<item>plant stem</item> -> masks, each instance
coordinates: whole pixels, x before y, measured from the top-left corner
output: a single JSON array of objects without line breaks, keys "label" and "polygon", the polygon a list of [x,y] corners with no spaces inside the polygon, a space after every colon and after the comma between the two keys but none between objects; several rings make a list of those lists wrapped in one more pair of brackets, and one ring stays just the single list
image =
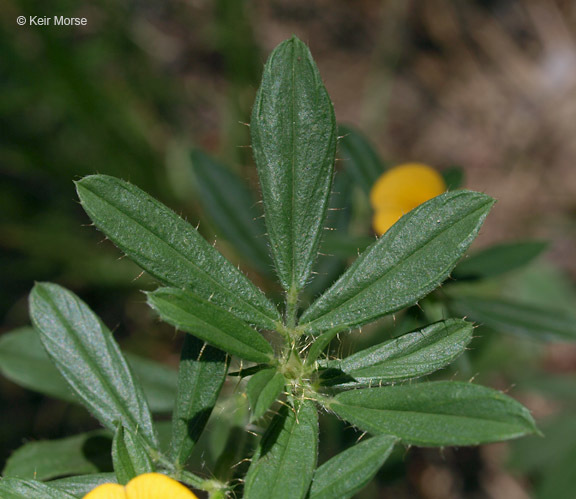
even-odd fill
[{"label": "plant stem", "polygon": [[190,472],[183,470],[176,466],[172,461],[162,454],[158,452],[155,457],[157,462],[166,468],[168,476],[184,483],[198,489],[205,490],[205,486],[206,480]]},{"label": "plant stem", "polygon": [[299,293],[297,288],[291,287],[286,296],[286,325],[289,330],[293,330],[296,326],[297,320]]}]

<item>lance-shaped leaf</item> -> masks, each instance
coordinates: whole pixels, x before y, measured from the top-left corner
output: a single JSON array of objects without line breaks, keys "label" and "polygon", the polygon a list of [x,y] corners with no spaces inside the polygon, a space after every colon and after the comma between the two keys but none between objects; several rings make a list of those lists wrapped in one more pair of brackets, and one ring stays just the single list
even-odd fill
[{"label": "lance-shaped leaf", "polygon": [[343,166],[357,185],[368,195],[372,187],[378,178],[384,171],[384,166],[377,153],[364,135],[354,128],[349,126],[339,125],[339,135],[342,137],[338,144],[338,158],[343,161]]},{"label": "lance-shaped leaf", "polygon": [[60,476],[88,473],[96,473],[100,471],[110,469],[111,465],[110,457],[111,439],[110,433],[104,430],[98,430],[57,440],[31,441],[14,451],[7,461],[2,473],[5,478],[9,476],[27,479],[48,480]]},{"label": "lance-shaped leaf", "polygon": [[396,436],[408,444],[424,446],[476,445],[510,439],[537,432],[534,422],[528,410],[513,399],[496,390],[469,383],[457,382],[432,382],[410,385],[350,390],[337,395],[329,407],[335,413],[362,430],[377,434],[386,434]]},{"label": "lance-shaped leaf", "polygon": [[208,343],[229,353],[254,362],[269,362],[273,357],[273,349],[260,333],[228,311],[213,303],[191,292],[174,288],[160,288],[155,291],[147,294],[149,304],[160,316],[165,321],[183,331],[192,334]]},{"label": "lance-shaped leaf", "polygon": [[272,269],[272,263],[266,241],[265,234],[266,230],[261,215],[257,209],[257,201],[250,191],[246,182],[228,168],[213,158],[196,149],[191,152],[191,160],[196,186],[195,193],[202,206],[207,217],[211,220],[219,234],[228,240],[240,254],[249,260],[254,267],[265,273],[270,273]]},{"label": "lance-shaped leaf", "polygon": [[357,492],[367,485],[387,459],[399,439],[388,435],[379,435],[361,442],[333,457],[315,471],[308,499],[346,499],[351,497]]},{"label": "lance-shaped leaf", "polygon": [[323,364],[328,369],[321,374],[325,385],[361,384],[376,385],[380,383],[390,383],[418,377],[431,373],[449,364],[461,354],[472,338],[473,330],[472,324],[462,320],[452,319],[430,325],[421,330],[409,333],[361,351],[342,360],[327,361]]},{"label": "lance-shaped leaf", "polygon": [[549,243],[542,241],[525,241],[496,245],[477,252],[460,262],[456,267],[453,274],[457,278],[483,278],[495,276],[525,266],[539,256],[547,247]]},{"label": "lance-shaped leaf", "polygon": [[[48,356],[41,342],[38,332],[31,327],[19,329],[5,334],[0,338],[0,372],[14,382],[26,388],[60,399],[76,403],[80,402]],[[172,410],[176,394],[176,383],[177,375],[175,371],[159,363],[128,353],[123,353],[135,376],[140,381],[152,412],[166,412]]]},{"label": "lance-shaped leaf", "polygon": [[405,215],[379,239],[367,249],[327,292],[323,295],[302,315],[301,322],[309,332],[315,332],[339,326],[352,327],[359,326],[413,304],[440,285],[475,238],[494,201],[484,194],[467,191],[446,193],[430,200]]},{"label": "lance-shaped leaf", "polygon": [[119,424],[113,440],[112,449],[112,456],[113,464],[118,483],[125,485],[132,479],[138,475],[154,471],[154,465],[139,436],[133,433],[130,429],[126,428]]},{"label": "lance-shaped leaf", "polygon": [[298,38],[294,37],[282,43],[272,52],[265,66],[261,85],[256,98],[251,121],[252,147],[261,185],[268,233],[278,276],[285,289],[300,290],[308,279],[317,254],[330,194],[336,147],[336,127],[333,107],[308,48]]},{"label": "lance-shaped leaf", "polygon": [[141,434],[149,445],[155,447],[157,443],[150,412],[141,386],[135,381],[121,352],[111,333],[87,305],[71,292],[55,284],[49,283],[36,283],[30,296],[30,315],[40,334],[41,340],[47,352],[61,374],[82,402],[104,426],[115,432],[118,420],[134,432]]},{"label": "lance-shaped leaf", "polygon": [[265,498],[286,499],[303,499],[307,494],[316,464],[318,443],[318,416],[314,405],[308,401],[296,404],[294,408],[284,406],[273,420],[262,440],[246,476],[244,499],[261,499]]},{"label": "lance-shaped leaf", "polygon": [[70,494],[75,497],[79,498],[83,497],[96,487],[105,483],[117,483],[116,478],[114,473],[94,473],[96,474],[80,475],[54,480],[49,482],[49,486],[62,492]]},{"label": "lance-shaped leaf", "polygon": [[342,332],[342,328],[334,328],[323,333],[316,338],[308,351],[308,355],[306,357],[305,364],[309,366],[315,365],[314,363],[337,335]]},{"label": "lance-shaped leaf", "polygon": [[34,480],[28,480],[8,477],[0,480],[0,497],[3,499],[77,499],[78,496],[74,495],[52,486],[49,484]]},{"label": "lance-shaped leaf", "polygon": [[277,398],[284,388],[286,381],[283,375],[274,368],[261,370],[252,376],[248,382],[246,390],[251,411],[251,417],[252,421],[257,420],[264,415]]},{"label": "lance-shaped leaf", "polygon": [[113,177],[93,174],[77,182],[77,191],[84,208],[97,227],[119,248],[146,271],[163,283],[175,287],[192,289],[199,295],[233,311],[236,315],[265,328],[273,328],[280,318],[276,307],[245,276],[204,239],[193,227],[164,205],[133,185]]},{"label": "lance-shaped leaf", "polygon": [[170,444],[169,457],[179,466],[185,465],[209,418],[225,380],[228,366],[226,353],[214,348],[191,336],[187,335],[184,341],[179,368],[178,381],[178,394],[172,420],[172,434]]},{"label": "lance-shaped leaf", "polygon": [[557,308],[525,303],[518,303],[513,301],[469,296],[465,297],[461,296],[450,301],[450,308],[460,314],[468,316],[481,324],[501,332],[519,334],[537,339],[548,340],[572,341],[576,340],[576,314],[563,308]]}]

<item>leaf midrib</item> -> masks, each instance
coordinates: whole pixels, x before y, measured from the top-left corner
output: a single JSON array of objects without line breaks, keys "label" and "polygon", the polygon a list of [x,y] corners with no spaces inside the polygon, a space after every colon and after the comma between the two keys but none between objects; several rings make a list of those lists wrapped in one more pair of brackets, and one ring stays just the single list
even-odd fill
[{"label": "leaf midrib", "polygon": [[[372,287],[378,284],[381,280],[385,278],[400,265],[405,263],[413,258],[416,254],[420,252],[440,237],[446,232],[467,221],[471,216],[485,208],[485,204],[479,208],[470,212],[463,218],[454,224],[447,227],[440,231],[434,238],[429,240],[409,253],[395,264],[391,265],[385,273],[378,277],[360,291],[356,293],[334,307],[329,311],[323,314],[309,322],[302,325],[305,326],[310,326],[321,319],[337,312],[341,308],[349,302],[354,300],[368,292]],[[433,281],[429,280],[423,288],[427,289]],[[337,281],[327,293],[329,293],[338,283]],[[366,260],[364,260],[358,264],[360,265]]]},{"label": "leaf midrib", "polygon": [[291,75],[292,85],[291,92],[292,96],[291,109],[291,167],[291,237],[291,251],[292,255],[291,268],[291,278],[290,289],[296,289],[296,254],[295,243],[296,239],[295,230],[295,222],[296,218],[295,209],[295,198],[294,194],[296,190],[295,180],[296,176],[295,170],[296,166],[295,155],[296,141],[295,137],[296,133],[296,127],[294,122],[296,93],[295,84],[296,79],[295,76],[296,69],[295,60],[295,52],[296,48],[293,39],[291,45]]},{"label": "leaf midrib", "polygon": [[[172,307],[182,314],[184,319],[188,317],[192,318],[192,321],[187,320],[185,325],[184,321],[169,321],[165,315],[161,314],[166,322],[172,323],[178,328],[184,330],[185,326],[188,325],[192,328],[197,326],[204,327],[207,331],[214,330],[244,347],[248,351],[256,352],[263,355],[269,354],[270,356],[271,352],[264,352],[255,348],[250,344],[245,343],[240,339],[225,331],[219,326],[214,325],[181,307],[161,297],[156,297],[157,300],[163,301],[168,307]],[[252,330],[257,334],[258,334],[256,330]],[[194,324],[195,321],[198,324]]]},{"label": "leaf midrib", "polygon": [[[280,459],[280,464],[278,469],[283,469],[287,454],[288,454],[289,445],[296,431],[299,424],[304,424],[304,420],[302,423],[298,423],[298,419],[295,415],[292,420],[292,426],[290,430],[289,435],[286,446],[282,449],[282,453]],[[279,479],[286,478],[277,473],[275,477],[273,488],[273,492],[276,491]],[[275,497],[273,494],[269,497]],[[304,404],[301,408],[304,409]]]},{"label": "leaf midrib", "polygon": [[[188,427],[189,422],[206,409],[200,394],[199,396],[201,386],[198,381],[202,379],[204,372],[207,371],[209,375],[211,374],[209,366],[200,362],[201,354],[193,361],[200,364],[194,374],[192,381],[189,378],[183,382],[188,386],[192,386],[192,390],[187,399],[190,402],[186,404],[180,404],[176,403],[173,412],[174,419],[184,426],[184,438],[179,438],[175,430],[178,428],[179,433],[182,434],[181,427],[173,422],[172,426],[173,430],[171,436],[169,447],[169,452],[174,458],[176,462],[182,462],[182,455],[185,450],[186,438],[192,443],[192,448],[196,446],[199,436],[194,439],[191,436]],[[184,387],[178,383],[177,388],[176,402],[180,401],[180,392]],[[182,405],[189,407],[198,406],[192,411],[193,415],[189,415],[188,411],[182,410]],[[217,396],[210,399],[215,403]]]},{"label": "leaf midrib", "polygon": [[[133,216],[123,211],[111,202],[86,186],[80,184],[87,190],[103,202],[108,205],[121,214],[125,216],[134,222],[143,229],[148,232],[166,246],[182,260],[201,274],[218,288],[224,291],[224,294],[231,295],[236,298],[240,296],[242,302],[260,315],[272,321],[276,320],[266,314],[247,301],[239,294],[235,294],[229,291],[209,274],[196,265],[193,261],[184,256],[179,250]],[[180,218],[173,212],[172,212],[178,219],[178,223],[182,222],[188,228],[189,224]],[[180,287],[177,283],[170,282],[159,277],[161,281]],[[245,279],[248,284],[254,286],[244,275],[240,273],[241,277]],[[201,242],[208,244],[199,234],[194,234],[200,238]],[[225,263],[229,263],[226,259],[222,257]],[[115,242],[115,238],[109,237]],[[162,205],[161,207],[170,209]],[[194,229],[190,226],[193,231]],[[132,193],[128,191],[131,195]]]},{"label": "leaf midrib", "polygon": [[[457,415],[453,414],[446,414],[434,412],[419,411],[398,409],[383,409],[363,406],[354,404],[344,403],[338,401],[338,404],[352,409],[355,408],[363,409],[372,411],[396,413],[407,415],[414,415],[427,417],[428,416],[436,416],[454,418],[458,420],[487,421],[505,425],[513,426],[513,423],[503,422],[499,420],[488,418],[490,417]],[[514,416],[524,420],[521,414],[514,414]],[[469,403],[474,403],[475,399],[465,401]]]},{"label": "leaf midrib", "polygon": [[[310,499],[324,494],[326,490],[331,490],[336,487],[341,483],[344,483],[347,478],[348,477],[355,474],[359,470],[364,469],[365,466],[372,464],[373,460],[378,458],[382,449],[377,445],[376,450],[372,449],[362,454],[362,459],[354,461],[351,467],[348,467],[345,473],[339,477],[337,482],[329,482],[319,489],[310,494]],[[314,478],[312,482],[314,484]],[[317,471],[321,468],[320,466]]]},{"label": "leaf midrib", "polygon": [[[92,358],[81,341],[77,339],[72,326],[53,300],[49,294],[44,299],[51,304],[53,311],[63,325],[64,325],[69,337],[73,341],[74,345],[85,358]],[[97,374],[97,377],[104,386],[108,390],[108,394],[111,394],[116,406],[115,408],[123,417],[126,422],[131,422],[133,426],[137,430],[139,426],[139,422],[134,419],[130,412],[125,411],[125,400],[120,398],[115,388],[108,382],[110,381],[106,376],[102,377]],[[138,391],[138,387],[130,376],[132,386]],[[54,343],[54,340],[50,336],[43,333],[46,337]],[[100,328],[102,328],[102,324],[97,320]],[[142,409],[141,405],[137,404],[138,409]],[[96,369],[95,372],[98,373],[100,369]],[[154,440],[148,443],[154,444]],[[151,420],[146,422],[151,424]],[[106,332],[102,331],[103,335]],[[106,343],[106,338],[103,339]],[[144,404],[144,409],[147,407]],[[147,440],[150,435],[147,435]],[[126,364],[123,366],[127,368]],[[58,346],[59,343],[55,342]]]}]

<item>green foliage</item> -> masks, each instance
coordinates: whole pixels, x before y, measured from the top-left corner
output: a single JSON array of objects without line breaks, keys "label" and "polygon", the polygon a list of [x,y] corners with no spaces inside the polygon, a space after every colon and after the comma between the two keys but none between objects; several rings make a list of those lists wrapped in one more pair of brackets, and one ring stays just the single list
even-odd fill
[{"label": "green foliage", "polygon": [[0,480],[0,496],[4,499],[77,499],[77,496],[71,494],[65,491],[53,487],[48,484],[34,480],[27,480],[9,477]]},{"label": "green foliage", "polygon": [[346,255],[336,255],[337,251],[333,253],[327,246],[326,241],[331,234],[346,234],[352,218],[352,203],[353,185],[347,172],[343,170],[335,176],[326,221],[326,235],[322,244],[322,252],[319,253],[310,284],[303,290],[306,296],[304,302],[308,296],[312,299],[326,290],[338,277],[347,266]]},{"label": "green foliage", "polygon": [[139,433],[144,437],[149,445],[156,446],[156,437],[150,412],[140,384],[136,382],[122,354],[111,333],[85,303],[73,294],[58,285],[47,283],[36,283],[30,297],[30,314],[48,354],[73,391],[106,428],[115,431],[118,420],[134,432]]},{"label": "green foliage", "polygon": [[245,182],[237,175],[224,165],[199,150],[195,149],[191,154],[191,160],[196,187],[195,193],[202,206],[203,210],[221,235],[225,237],[243,257],[249,261],[251,265],[266,274],[271,273],[272,265],[264,235],[266,231],[263,221],[257,209],[257,201]]},{"label": "green foliage", "polygon": [[[534,498],[539,499],[568,499],[572,497],[576,484],[576,478],[573,472],[574,460],[576,456],[576,429],[574,423],[574,413],[573,409],[547,419],[541,425],[545,438],[531,437],[515,442],[510,458],[510,465],[513,471],[531,477],[535,483],[535,491]],[[574,393],[574,379],[570,379]]]},{"label": "green foliage", "polygon": [[491,277],[523,267],[539,256],[547,248],[548,243],[541,241],[527,241],[503,244],[490,247],[476,253],[459,263],[454,270],[454,277],[459,279],[464,278],[484,278]]},{"label": "green foliage", "polygon": [[245,499],[271,497],[280,499],[285,498],[305,497],[312,479],[317,458],[318,438],[318,417],[316,409],[311,402],[298,403],[291,407],[284,407],[271,423],[258,448],[246,476],[244,495]]},{"label": "green foliage", "polygon": [[[76,403],[81,403],[50,359],[44,348],[37,332],[32,328],[23,328],[2,335],[0,339],[0,372],[9,379],[24,387],[59,399]],[[140,382],[152,412],[167,412],[172,409],[176,393],[176,372],[161,364],[124,351],[125,358],[135,376]]]},{"label": "green foliage", "polygon": [[576,340],[576,314],[561,308],[540,306],[535,304],[521,303],[508,300],[487,298],[478,296],[459,296],[450,301],[450,307],[457,313],[468,317],[498,331],[520,334],[543,340]]},{"label": "green foliage", "polygon": [[259,371],[250,378],[246,387],[246,392],[251,409],[252,419],[256,420],[263,416],[270,407],[276,400],[285,387],[286,380],[283,375],[274,368],[270,368]]},{"label": "green foliage", "polygon": [[217,347],[242,358],[256,362],[267,362],[273,358],[273,351],[271,346],[258,332],[231,313],[220,307],[188,291],[171,288],[161,288],[148,294],[148,302],[151,307],[158,312],[161,318],[181,330],[192,334]]},{"label": "green foliage", "polygon": [[397,442],[397,438],[387,435],[379,435],[359,443],[335,456],[321,466],[315,471],[308,499],[330,499],[334,498],[345,499],[351,497],[370,481],[387,459]]},{"label": "green foliage", "polygon": [[125,253],[149,273],[163,283],[171,286],[192,289],[206,300],[210,299],[221,306],[232,309],[238,316],[264,327],[273,328],[279,317],[276,309],[246,277],[200,236],[196,230],[172,211],[133,185],[111,177],[97,175],[86,177],[77,183],[77,191],[83,206],[98,228]]},{"label": "green foliage", "polygon": [[[403,383],[439,371],[463,353],[472,337],[473,324],[457,318],[428,324],[412,319],[414,331],[395,338],[378,334],[373,345],[344,357],[331,357],[330,346],[338,335],[414,305],[444,283],[472,243],[495,200],[473,191],[452,191],[432,199],[406,214],[381,238],[367,246],[365,235],[343,244],[343,238],[328,240],[340,253],[335,262],[323,257],[314,268],[325,224],[346,232],[350,219],[352,179],[366,192],[382,167],[374,150],[356,130],[346,130],[341,152],[350,161],[340,181],[341,198],[330,200],[337,135],[333,108],[308,48],[295,37],[278,45],[267,62],[253,112],[251,127],[253,151],[260,181],[272,258],[268,260],[264,244],[253,239],[262,229],[253,221],[251,193],[235,174],[200,152],[192,153],[199,196],[218,230],[252,265],[264,271],[272,261],[284,293],[284,318],[270,299],[182,218],[135,186],[110,176],[92,175],[77,182],[78,195],[91,220],[117,247],[165,286],[147,293],[147,303],[164,321],[187,333],[179,365],[176,395],[173,373],[141,360],[131,361],[135,377],[109,330],[77,296],[54,284],[36,284],[30,298],[30,313],[42,343],[59,374],[46,366],[46,356],[33,349],[27,352],[21,340],[34,331],[16,332],[0,344],[0,355],[14,355],[26,366],[39,365],[45,377],[30,375],[15,361],[2,368],[10,377],[42,392],[67,398],[66,384],[74,395],[113,435],[112,456],[116,476],[100,475],[56,480],[51,485],[8,478],[0,482],[2,497],[28,490],[30,497],[76,495],[105,480],[125,483],[140,473],[157,470],[205,492],[213,499],[230,495],[241,482],[247,499],[352,497],[377,473],[396,443],[427,446],[474,445],[538,433],[529,411],[504,393],[470,383],[442,381]],[[374,436],[333,457],[316,470],[319,429],[318,406]],[[161,422],[153,422],[143,388],[158,392],[164,384],[174,404],[169,449],[165,453],[157,435]],[[193,454],[212,448],[215,460],[212,480],[193,475],[187,464]],[[427,298],[423,311],[456,309],[461,297],[450,294]],[[535,330],[567,328],[566,320],[558,327],[547,314],[525,312]],[[229,356],[238,357],[232,397],[218,403],[228,373]],[[363,250],[354,263],[331,285],[352,247]],[[9,469],[26,469],[19,456],[31,452],[46,457],[40,451],[25,447],[16,452]],[[227,411],[220,426],[207,421],[217,403]],[[69,464],[41,470],[43,479],[58,476]],[[101,470],[84,468],[86,455],[81,455],[73,474]],[[511,268],[509,254],[504,252],[497,274]],[[263,434],[255,447],[246,430]],[[211,428],[208,444],[201,438],[205,427]],[[71,454],[78,453],[79,437],[70,446]],[[311,280],[313,268],[325,276]],[[327,217],[328,206],[341,210]],[[323,293],[308,307],[308,300],[317,293]]]},{"label": "green foliage", "polygon": [[72,495],[76,497],[82,497],[96,487],[105,483],[117,483],[115,475],[112,473],[96,473],[94,474],[74,476],[51,481],[48,483],[52,488]]},{"label": "green foliage", "polygon": [[294,37],[279,45],[271,54],[266,64],[254,106],[251,124],[252,147],[261,185],[268,233],[278,277],[285,289],[297,291],[303,288],[308,279],[319,248],[321,234],[326,215],[332,182],[334,161],[336,150],[336,124],[332,104],[308,48]]},{"label": "green foliage", "polygon": [[488,196],[470,191],[459,191],[443,194],[421,205],[404,216],[387,232],[367,249],[339,279],[336,283],[302,314],[301,323],[305,330],[312,333],[335,327],[356,327],[415,303],[440,285],[449,274],[476,236],[494,201]]},{"label": "green foliage", "polygon": [[378,178],[385,170],[384,166],[377,153],[366,137],[353,127],[340,125],[339,124],[338,131],[341,138],[338,145],[338,156],[344,163],[344,167],[354,181],[364,192],[368,196],[373,185]]},{"label": "green foliage", "polygon": [[431,382],[422,384],[352,390],[340,393],[327,406],[339,416],[365,431],[396,436],[408,444],[424,446],[474,445],[513,438],[534,433],[536,429],[535,424],[528,410],[514,400],[498,391],[469,383],[455,382]]},{"label": "green foliage", "polygon": [[119,423],[112,443],[112,459],[115,472],[118,483],[125,484],[138,475],[154,471],[154,466],[150,457],[146,450],[140,437],[129,429]]},{"label": "green foliage", "polygon": [[19,329],[3,335],[0,339],[0,369],[3,375],[21,386],[56,398],[76,403],[77,399],[69,388],[65,380],[50,360],[44,348],[36,331],[29,327]]},{"label": "green foliage", "polygon": [[169,454],[178,467],[182,466],[186,463],[206,424],[215,404],[226,377],[228,366],[227,357],[225,353],[206,344],[191,336],[186,336],[181,355],[178,378],[178,394],[173,414],[172,427]]},{"label": "green foliage", "polygon": [[457,166],[453,166],[442,171],[441,173],[448,190],[455,190],[460,188],[464,185],[465,177],[465,172],[461,167]]},{"label": "green foliage", "polygon": [[27,443],[14,452],[8,460],[2,472],[3,477],[15,477],[24,479],[47,480],[61,476],[83,474],[96,473],[110,468],[111,464],[110,459],[111,436],[108,431],[98,430],[57,440],[45,441],[33,441]]},{"label": "green foliage", "polygon": [[472,338],[473,330],[472,324],[456,319],[449,319],[429,326],[419,331],[406,334],[394,339],[358,352],[342,360],[335,360],[322,363],[328,369],[321,374],[325,385],[359,384],[372,385],[402,381],[423,376],[434,372],[444,367],[460,356]]}]

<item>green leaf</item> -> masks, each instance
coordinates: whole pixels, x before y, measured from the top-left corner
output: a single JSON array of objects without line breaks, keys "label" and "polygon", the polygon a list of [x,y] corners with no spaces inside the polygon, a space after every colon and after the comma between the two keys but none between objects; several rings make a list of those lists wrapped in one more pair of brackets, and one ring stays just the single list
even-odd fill
[{"label": "green leaf", "polygon": [[60,476],[88,473],[94,473],[109,469],[111,465],[110,458],[111,437],[107,431],[98,430],[66,438],[54,440],[28,442],[12,453],[5,466],[2,475],[26,479],[47,480]]},{"label": "green leaf", "polygon": [[149,304],[160,316],[165,321],[183,331],[192,334],[208,343],[229,353],[254,362],[267,362],[273,359],[274,354],[271,346],[260,333],[226,310],[188,291],[171,288],[162,288],[147,294]]},{"label": "green leaf", "polygon": [[[30,327],[16,330],[3,334],[0,338],[0,372],[9,379],[26,388],[60,399],[76,403],[82,403],[74,394],[49,357],[40,340],[39,333]],[[130,353],[124,353],[127,361],[136,377],[141,383],[152,412],[166,412],[172,410],[176,394],[176,372],[163,365]]]},{"label": "green leaf", "polygon": [[53,397],[71,402],[78,402],[77,398],[49,358],[40,340],[38,333],[32,328],[25,327],[2,335],[0,339],[0,370],[4,376],[21,386]]},{"label": "green leaf", "polygon": [[114,468],[118,483],[125,485],[132,479],[138,475],[154,471],[154,466],[139,436],[135,434],[129,429],[119,424],[117,430],[114,436],[112,447],[112,457]]},{"label": "green leaf", "polygon": [[501,332],[518,334],[541,340],[552,341],[556,340],[567,341],[576,341],[576,314],[562,308],[545,307],[533,304],[524,304],[506,300],[467,296],[454,297],[450,302],[450,308],[459,314],[467,316],[481,324]]},{"label": "green leaf", "polygon": [[311,346],[306,357],[305,364],[309,366],[312,366],[322,353],[328,346],[331,342],[339,333],[343,331],[343,328],[334,328],[327,331],[318,336],[314,341]]},{"label": "green leaf", "polygon": [[465,173],[462,167],[458,166],[452,166],[452,167],[442,170],[441,174],[448,190],[452,191],[460,188],[463,186],[465,178]]},{"label": "green leaf", "polygon": [[178,378],[178,395],[172,421],[172,433],[169,454],[173,462],[180,466],[185,465],[206,424],[215,404],[226,377],[228,366],[226,354],[205,344],[196,338],[186,335],[181,356]]},{"label": "green leaf", "polygon": [[246,387],[246,391],[251,410],[251,417],[252,421],[257,420],[265,414],[270,407],[276,400],[279,395],[284,389],[286,381],[283,375],[274,368],[270,368],[258,372],[250,378]]},{"label": "green leaf", "polygon": [[326,235],[322,245],[322,250],[330,254],[346,258],[356,258],[372,244],[375,242],[375,238],[366,236],[353,236],[353,235],[335,231]]},{"label": "green leaf", "polygon": [[458,191],[443,194],[426,202],[405,215],[388,231],[365,251],[343,275],[335,282],[333,286],[305,311],[300,321],[308,332],[312,333],[341,326],[354,327],[364,324],[413,304],[439,286],[449,275],[453,267],[475,238],[487,214],[494,202],[492,198],[483,194],[467,191]]},{"label": "green leaf", "polygon": [[[335,175],[326,222],[326,226],[330,231],[331,234],[340,234],[343,236],[348,236],[348,227],[350,223],[352,208],[351,204],[352,185],[349,177],[343,170]],[[331,251],[325,251],[326,237],[321,244],[321,250],[313,272],[314,276],[310,283],[306,289],[306,294],[313,298],[324,292],[338,277],[345,269],[347,263],[344,257],[329,253]]]},{"label": "green leaf", "polygon": [[84,208],[97,227],[125,253],[145,270],[160,281],[170,286],[193,289],[195,293],[224,307],[248,321],[265,328],[273,328],[280,317],[277,308],[244,275],[207,242],[201,236],[194,228],[165,206],[135,186],[116,178],[102,175],[92,175],[84,178],[76,184],[78,194]]},{"label": "green leaf", "polygon": [[518,242],[496,245],[477,252],[460,262],[454,270],[453,276],[458,279],[467,278],[484,278],[496,276],[524,266],[528,264],[536,258],[548,247],[548,243],[543,241],[527,241],[525,242]]},{"label": "green leaf", "polygon": [[461,355],[472,338],[473,332],[473,324],[454,318],[427,326],[421,330],[409,333],[361,351],[342,360],[327,361],[323,365],[328,369],[321,375],[325,379],[324,384],[332,385],[351,384],[369,384],[388,383],[415,378],[429,374],[447,365]]},{"label": "green leaf", "polygon": [[75,499],[78,497],[56,488],[52,487],[48,484],[34,480],[27,480],[9,477],[0,479],[0,497],[3,499]]},{"label": "green leaf", "polygon": [[379,156],[364,134],[350,126],[338,125],[340,138],[338,145],[338,158],[342,160],[345,169],[357,185],[368,195],[373,185],[379,177],[385,170],[384,166]]},{"label": "green leaf", "polygon": [[409,385],[351,390],[337,395],[328,407],[339,416],[362,430],[377,434],[397,435],[404,443],[422,446],[476,445],[510,439],[537,432],[534,422],[528,410],[513,399],[496,390],[469,383],[457,382],[432,382]]},{"label": "green leaf", "polygon": [[192,166],[196,182],[196,195],[202,206],[205,214],[212,222],[220,234],[235,246],[233,247],[256,268],[265,273],[269,273],[272,269],[272,263],[266,241],[265,235],[266,229],[257,207],[257,202],[245,182],[228,168],[198,149],[194,149],[191,153]]},{"label": "green leaf", "polygon": [[359,443],[335,456],[326,462],[315,471],[308,499],[346,499],[351,497],[357,492],[367,485],[387,459],[398,440],[394,437],[387,435],[379,435]]},{"label": "green leaf", "polygon": [[30,315],[40,334],[40,338],[51,359],[72,389],[82,402],[104,426],[113,431],[116,429],[116,422],[120,421],[134,432],[142,435],[150,446],[156,447],[157,443],[150,412],[141,387],[134,379],[120,350],[111,333],[85,303],[72,293],[58,285],[50,283],[36,283],[30,296]]},{"label": "green leaf", "polygon": [[284,288],[297,291],[303,288],[308,279],[317,255],[331,188],[336,147],[336,127],[333,107],[308,48],[298,38],[294,37],[279,45],[271,54],[264,69],[261,86],[256,97],[251,123],[252,147],[262,189],[266,224],[278,277]]},{"label": "green leaf", "polygon": [[136,379],[140,382],[149,405],[152,412],[167,412],[172,411],[176,397],[177,374],[175,370],[159,363],[124,351],[124,355]]},{"label": "green leaf", "polygon": [[284,406],[273,420],[262,440],[246,476],[244,499],[262,499],[266,498],[283,499],[301,499],[305,497],[311,482],[317,458],[318,434],[318,416],[314,405],[308,401],[296,404],[295,408]]},{"label": "green leaf", "polygon": [[[246,431],[246,426],[249,422],[249,409],[246,394],[236,389],[231,395],[218,401],[216,408],[219,417],[211,418],[206,429],[204,443],[207,450],[208,463],[214,463],[209,465],[214,477],[222,481],[226,482],[239,473],[235,465],[246,457],[247,452],[252,453],[256,445],[255,435]],[[241,472],[242,476],[245,470]]]},{"label": "green leaf", "polygon": [[79,475],[51,481],[47,484],[53,488],[76,497],[82,497],[98,486],[107,483],[117,483],[116,478],[114,473],[98,473],[100,474]]},{"label": "green leaf", "polygon": [[231,376],[243,378],[253,375],[260,371],[269,367],[269,364],[258,364],[247,368],[241,367],[238,371],[228,372],[228,376]]}]

